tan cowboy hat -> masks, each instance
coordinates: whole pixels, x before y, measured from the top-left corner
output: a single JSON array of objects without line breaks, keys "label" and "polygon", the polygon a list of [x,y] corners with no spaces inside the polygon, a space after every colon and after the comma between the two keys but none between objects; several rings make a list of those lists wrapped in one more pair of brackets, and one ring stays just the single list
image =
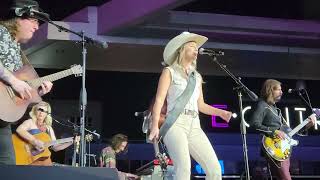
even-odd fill
[{"label": "tan cowboy hat", "polygon": [[208,39],[207,37],[193,33],[188,32],[184,32],[170,40],[166,46],[164,50],[163,55],[164,63],[167,65],[172,65],[175,59],[178,54],[179,48],[183,45],[188,42],[194,42],[199,46],[197,47],[201,47]]}]

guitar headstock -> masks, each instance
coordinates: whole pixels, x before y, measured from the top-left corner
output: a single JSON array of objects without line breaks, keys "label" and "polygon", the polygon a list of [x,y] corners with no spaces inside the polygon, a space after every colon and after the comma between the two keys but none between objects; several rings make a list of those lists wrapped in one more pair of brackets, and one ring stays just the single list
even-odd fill
[{"label": "guitar headstock", "polygon": [[74,142],[76,153],[79,153],[80,141],[80,136],[76,136],[74,140]]},{"label": "guitar headstock", "polygon": [[77,77],[78,76],[82,76],[83,70],[81,65],[72,65],[70,69],[75,76]]},{"label": "guitar headstock", "polygon": [[93,139],[93,135],[91,134],[87,134],[85,135],[85,139],[87,142],[91,142]]},{"label": "guitar headstock", "polygon": [[78,144],[79,144],[80,140],[80,136],[76,136],[74,139],[74,142]]},{"label": "guitar headstock", "polygon": [[315,114],[317,119],[320,119],[320,109],[318,108],[314,108],[312,109],[314,114]]}]

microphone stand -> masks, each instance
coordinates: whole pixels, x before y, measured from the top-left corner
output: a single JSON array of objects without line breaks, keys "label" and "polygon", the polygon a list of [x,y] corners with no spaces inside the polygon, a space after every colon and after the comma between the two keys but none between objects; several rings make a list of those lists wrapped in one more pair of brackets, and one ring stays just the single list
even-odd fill
[{"label": "microphone stand", "polygon": [[[66,127],[73,128],[75,131],[76,132],[78,128],[79,130],[80,125],[79,127],[76,123],[74,123],[69,120],[66,121],[72,125],[70,125],[62,123],[55,118],[51,116],[53,115],[49,114],[55,122],[56,122],[61,125]],[[93,135],[97,136],[98,139],[100,139],[100,134],[96,133],[96,130],[94,130],[92,131],[86,128],[85,127],[85,131],[91,134],[95,134]]]},{"label": "microphone stand", "polygon": [[248,159],[248,155],[247,151],[248,151],[246,139],[246,129],[244,119],[243,109],[242,98],[242,92],[243,92],[247,93],[250,98],[254,101],[257,101],[258,98],[256,94],[248,89],[241,81],[241,77],[237,78],[227,69],[226,65],[222,64],[217,60],[216,55],[212,53],[213,54],[208,54],[215,63],[219,65],[222,70],[223,70],[233,79],[237,86],[234,88],[232,89],[237,91],[239,104],[239,108],[241,116],[241,120],[240,127],[242,137],[243,145],[243,152],[245,165],[245,169],[246,179],[249,180],[250,180],[250,176]]},{"label": "microphone stand", "polygon": [[[79,145],[79,142],[75,143],[73,143],[74,148],[73,149],[72,161],[72,165],[73,167],[77,167],[79,165],[75,162],[77,161],[76,158],[76,154],[79,153],[79,147],[78,149]],[[75,125],[73,126],[74,136],[77,136],[78,135],[77,131],[78,129]]]},{"label": "microphone stand", "polygon": [[[60,121],[53,117],[51,113],[47,115],[50,115],[53,120],[57,123],[61,125],[69,128],[73,128],[73,132],[74,138],[77,136],[78,128],[76,125],[76,124],[73,123],[68,120],[68,122],[73,124],[73,126],[60,122]],[[77,166],[76,161],[76,153],[78,152],[77,148],[78,149],[77,145],[74,141],[73,146],[74,146],[73,149],[72,163],[70,164],[74,167]]]},{"label": "microphone stand", "polygon": [[306,100],[300,91],[297,93],[299,96],[304,102],[308,107],[309,109],[310,107],[310,109],[313,113],[313,109],[310,101],[309,96],[306,89],[303,89],[303,90],[306,95],[308,99],[308,101]]},{"label": "microphone stand", "polygon": [[[308,93],[306,89],[304,89],[303,88],[304,94],[306,94],[308,100],[307,101],[303,95],[302,95],[303,93],[299,91],[298,94],[300,98],[301,98],[311,111],[311,112],[315,114],[317,119],[319,119],[320,117],[320,110],[318,109],[314,109],[312,106]],[[317,123],[316,121],[315,123]]]},{"label": "microphone stand", "polygon": [[[84,31],[78,32],[73,31],[57,24],[49,19],[50,18],[46,19],[42,18],[39,20],[42,20],[51,24],[58,28],[59,33],[60,32],[64,31],[65,32],[74,34],[80,37],[81,38],[82,52],[82,69],[83,67],[82,76],[82,86],[80,94],[80,166],[83,167],[85,166],[85,149],[86,151],[85,144],[85,123],[86,113],[87,101],[86,80],[86,58],[87,52],[86,43],[89,43],[95,45],[99,45],[99,42],[91,38],[84,35]],[[102,47],[106,47],[106,44],[103,44]]]},{"label": "microphone stand", "polygon": [[[80,126],[79,126],[75,123],[74,123],[69,120],[66,121],[72,125],[65,124],[61,122],[55,118],[50,114],[47,115],[50,115],[53,120],[59,124],[66,127],[73,128],[74,136],[76,136]],[[74,142],[74,148],[72,160],[72,166],[76,166],[76,157],[77,149],[79,149],[75,146],[77,146]],[[84,130],[91,134],[94,134],[99,140],[100,138],[100,134],[96,133],[96,130],[92,131],[85,128],[84,129]],[[81,167],[85,167],[85,162],[86,160],[81,161],[81,156],[79,156],[79,160],[80,162],[84,162],[84,166]],[[86,143],[85,141],[84,143]],[[85,148],[85,145],[84,146]]]},{"label": "microphone stand", "polygon": [[81,167],[85,167],[85,149],[86,151],[85,144],[85,119],[87,103],[87,99],[86,82],[86,78],[85,80],[86,74],[86,59],[87,51],[85,38],[83,30],[81,33],[81,38],[82,38],[81,42],[82,46],[82,58],[83,62],[82,66],[83,66],[82,85],[80,96],[80,136],[81,134],[80,141],[80,165]]},{"label": "microphone stand", "polygon": [[[96,133],[96,130],[92,131],[85,128],[84,127],[84,131],[89,132],[87,133],[94,134],[99,140],[100,138],[100,134]],[[77,154],[76,149],[77,149],[76,144],[74,144],[75,148],[74,149],[74,153],[72,161],[72,165],[76,165],[76,152]],[[79,162],[82,162],[83,163],[81,167],[85,167],[86,165],[86,155],[87,153],[84,154],[84,159],[80,159],[82,158],[80,153],[80,155],[79,158]],[[75,123],[74,123],[69,120],[66,121],[69,122],[75,130],[75,131],[80,128],[81,131],[81,125],[79,126]],[[86,151],[85,146],[86,148],[86,141],[84,137],[84,141],[82,145],[80,142],[80,147],[82,147],[84,147],[84,151],[83,149],[82,152],[85,152]],[[90,141],[89,143],[89,155],[90,153]],[[90,165],[90,155],[89,157],[89,167]],[[85,133],[83,133],[83,134],[85,138]],[[80,148],[80,152],[81,152],[81,149],[82,148]]]}]

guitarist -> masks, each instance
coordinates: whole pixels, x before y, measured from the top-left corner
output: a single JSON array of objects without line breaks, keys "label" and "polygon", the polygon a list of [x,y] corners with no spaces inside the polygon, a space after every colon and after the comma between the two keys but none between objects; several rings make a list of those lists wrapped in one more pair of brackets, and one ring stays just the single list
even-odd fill
[{"label": "guitarist", "polygon": [[[23,60],[23,56],[21,53],[20,43],[25,43],[29,41],[33,36],[34,32],[38,30],[39,27],[38,18],[45,13],[39,12],[39,6],[37,2],[33,0],[13,0],[8,11],[6,17],[1,17],[0,26],[0,81],[4,82],[8,84],[19,94],[22,99],[27,99],[31,98],[31,87],[26,83],[16,78],[12,73],[19,70],[24,65]],[[15,157],[11,137],[12,136],[10,124],[0,120],[0,164],[15,164]],[[41,86],[39,90],[39,95],[43,95],[47,93],[51,90],[52,86],[51,82],[45,81]],[[21,8],[32,7],[31,9],[36,11],[40,13],[22,13]]]},{"label": "guitarist", "polygon": [[[260,99],[254,107],[252,116],[249,123],[252,128],[261,133],[269,137],[273,137],[276,136],[282,139],[285,138],[285,133],[279,129],[283,123],[284,118],[282,117],[281,112],[276,106],[276,103],[279,102],[283,94],[281,87],[281,83],[278,81],[273,79],[269,79],[264,82],[260,94]],[[291,180],[291,176],[289,171],[290,167],[290,158],[287,159],[281,162],[277,162],[267,155],[266,152],[262,151],[263,156],[265,157],[270,167],[273,176],[277,177],[277,179],[282,180]],[[316,119],[315,115],[308,116],[312,121],[306,126],[307,128],[313,126]]]},{"label": "guitarist", "polygon": [[[44,142],[38,139],[34,136],[33,135],[41,133],[47,133],[50,137],[52,141],[56,140],[56,137],[54,131],[52,127],[52,119],[50,115],[51,111],[51,106],[46,102],[43,101],[39,103],[35,105],[34,105],[29,113],[30,119],[26,120],[19,126],[18,127],[16,131],[19,136],[30,144],[32,144],[38,151],[44,150]],[[52,162],[50,157],[44,157],[46,158],[41,158],[32,163],[31,165],[52,165]],[[54,146],[53,145],[51,149],[55,151],[59,151],[64,149],[70,146],[73,142],[66,142],[68,143],[59,144]],[[18,159],[19,154],[17,153],[16,155]]]}]

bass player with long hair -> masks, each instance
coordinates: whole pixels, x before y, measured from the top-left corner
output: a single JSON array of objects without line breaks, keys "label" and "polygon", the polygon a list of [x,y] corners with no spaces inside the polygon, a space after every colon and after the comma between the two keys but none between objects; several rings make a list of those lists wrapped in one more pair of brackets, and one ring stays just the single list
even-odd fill
[{"label": "bass player with long hair", "polygon": [[[253,108],[253,113],[250,119],[249,123],[251,128],[261,133],[266,137],[276,137],[280,139],[286,139],[286,133],[280,128],[285,124],[284,119],[281,114],[280,108],[277,108],[276,103],[280,101],[283,94],[280,82],[276,80],[272,79],[267,79],[263,84],[260,94],[260,99]],[[262,150],[262,154],[266,159],[270,167],[272,175],[276,177],[280,180],[291,180],[291,176],[289,171],[290,167],[290,158],[285,159],[280,161],[274,160],[266,151]],[[310,120],[308,125],[307,123],[307,128],[315,124],[316,118],[314,114],[308,117]]]}]

